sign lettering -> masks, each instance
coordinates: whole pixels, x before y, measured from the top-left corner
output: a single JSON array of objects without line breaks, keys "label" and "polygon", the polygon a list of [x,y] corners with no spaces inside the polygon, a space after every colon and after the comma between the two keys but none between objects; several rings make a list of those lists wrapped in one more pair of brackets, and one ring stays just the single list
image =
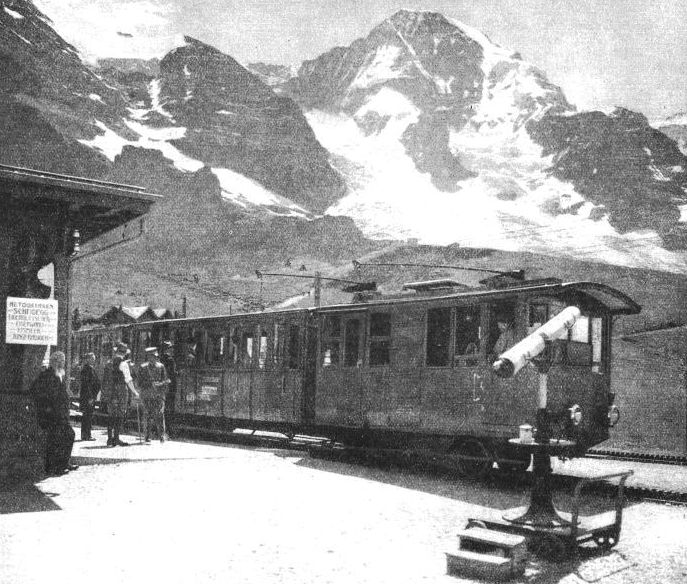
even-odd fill
[{"label": "sign lettering", "polygon": [[58,319],[58,301],[49,299],[42,299],[7,297],[6,324],[6,344],[43,345],[57,345]]}]

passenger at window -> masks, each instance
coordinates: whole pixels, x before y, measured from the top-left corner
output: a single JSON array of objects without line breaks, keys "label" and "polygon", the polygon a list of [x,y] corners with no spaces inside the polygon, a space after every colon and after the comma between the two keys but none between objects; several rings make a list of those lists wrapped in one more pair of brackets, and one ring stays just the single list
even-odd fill
[{"label": "passenger at window", "polygon": [[495,359],[515,344],[516,338],[512,316],[502,313],[496,315],[496,320],[499,333],[499,336],[492,350]]}]

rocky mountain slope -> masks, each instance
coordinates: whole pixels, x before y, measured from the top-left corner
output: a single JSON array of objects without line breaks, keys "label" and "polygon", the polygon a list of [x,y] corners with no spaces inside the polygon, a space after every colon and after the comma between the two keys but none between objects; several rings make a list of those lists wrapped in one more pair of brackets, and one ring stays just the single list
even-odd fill
[{"label": "rocky mountain slope", "polygon": [[468,245],[496,245],[501,248],[570,254],[575,257],[680,270],[685,269],[685,225],[679,207],[687,202],[687,161],[674,142],[650,126],[644,116],[621,109],[611,113],[576,111],[544,74],[512,52],[498,47],[477,31],[437,14],[400,11],[348,46],[336,48],[301,66],[297,77],[286,81],[281,88],[303,106],[319,140],[336,156],[336,164],[347,179],[351,193],[329,212],[352,216],[369,235],[412,236],[436,243],[459,242]]},{"label": "rocky mountain slope", "polygon": [[674,140],[678,145],[682,153],[687,155],[687,113],[683,112],[679,112],[665,119],[653,124],[660,131]]},{"label": "rocky mountain slope", "polygon": [[254,271],[304,266],[308,272],[345,273],[350,259],[387,247],[390,240],[418,239],[421,243],[532,252],[677,272],[685,271],[685,157],[672,140],[650,127],[642,115],[622,110],[613,113],[577,112],[545,74],[471,28],[433,13],[398,12],[348,47],[338,47],[302,65],[296,76],[290,68],[255,63],[245,68],[230,56],[191,37],[160,60],[106,58],[96,67],[84,65],[75,49],[53,30],[50,20],[26,0],[0,0],[0,162],[140,185],[166,196],[148,218],[149,233],[134,243],[76,264],[77,299],[84,315],[113,303],[152,303],[151,294],[179,304],[182,296],[193,296],[205,312],[276,303],[308,288],[298,281],[274,287],[270,297],[259,300]]}]

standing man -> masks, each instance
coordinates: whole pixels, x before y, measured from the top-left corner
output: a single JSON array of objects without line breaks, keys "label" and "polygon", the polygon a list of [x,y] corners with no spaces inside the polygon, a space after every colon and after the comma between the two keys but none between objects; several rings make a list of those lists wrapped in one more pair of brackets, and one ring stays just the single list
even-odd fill
[{"label": "standing man", "polygon": [[91,435],[93,413],[95,408],[95,401],[100,390],[100,382],[95,371],[96,358],[94,353],[90,352],[85,355],[84,364],[81,371],[80,380],[80,408],[82,413],[81,430],[81,441],[89,441],[96,440]]},{"label": "standing man", "polygon": [[150,439],[151,424],[155,426],[161,443],[165,441],[165,421],[164,416],[167,387],[170,383],[164,365],[158,360],[158,350],[155,346],[145,349],[147,361],[139,369],[139,382],[144,415],[144,424],[145,441],[149,443]]},{"label": "standing man", "polygon": [[56,351],[50,355],[48,369],[41,372],[31,386],[30,390],[36,404],[38,423],[40,427],[46,431],[45,471],[52,476],[58,476],[77,469],[77,465],[70,464],[70,460],[75,434],[69,423],[69,408],[70,402],[64,381],[65,371],[65,354],[60,351]]},{"label": "standing man", "polygon": [[112,437],[113,435],[111,419],[109,412],[109,403],[111,398],[113,386],[113,370],[112,366],[113,354],[113,348],[109,341],[105,341],[102,347],[102,354],[107,356],[103,369],[103,374],[101,386],[101,390],[100,411],[106,415],[107,433],[107,446],[112,446]]},{"label": "standing man", "polygon": [[126,357],[128,350],[128,346],[124,343],[119,342],[116,347],[116,351],[112,361],[112,385],[108,403],[108,410],[112,428],[112,438],[108,442],[108,446],[128,446],[128,443],[123,442],[120,438],[121,426],[127,415],[129,400],[129,392],[137,398],[139,395],[135,387],[131,373],[129,363]]},{"label": "standing man", "polygon": [[167,395],[165,401],[165,420],[167,427],[168,434],[171,436],[172,432],[169,425],[172,421],[175,410],[175,399],[177,388],[177,369],[175,360],[173,354],[173,344],[169,341],[163,342],[163,352],[160,360],[164,366],[170,383],[168,384]]}]

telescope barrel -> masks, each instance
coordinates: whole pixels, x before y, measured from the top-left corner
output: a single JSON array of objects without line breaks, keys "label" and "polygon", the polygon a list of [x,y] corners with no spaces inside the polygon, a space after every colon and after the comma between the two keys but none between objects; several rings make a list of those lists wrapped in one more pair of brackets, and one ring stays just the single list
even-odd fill
[{"label": "telescope barrel", "polygon": [[580,309],[574,306],[569,306],[522,340],[499,356],[492,366],[493,373],[504,378],[510,378],[517,374],[527,363],[543,352],[546,346],[546,342],[561,337],[568,329],[572,328],[577,320],[581,315]]}]

